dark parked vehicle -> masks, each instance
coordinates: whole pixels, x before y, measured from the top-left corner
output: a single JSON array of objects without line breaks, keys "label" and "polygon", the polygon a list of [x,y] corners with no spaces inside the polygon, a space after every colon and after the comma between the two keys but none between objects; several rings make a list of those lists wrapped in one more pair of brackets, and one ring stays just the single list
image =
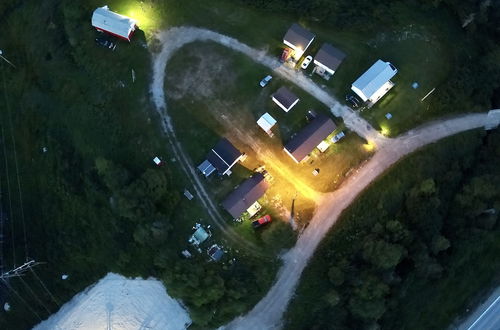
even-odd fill
[{"label": "dark parked vehicle", "polygon": [[361,104],[362,106],[362,102],[359,98],[352,94],[350,94],[346,96],[346,100],[352,107],[353,108],[358,108]]},{"label": "dark parked vehicle", "polygon": [[103,36],[100,36],[95,39],[96,44],[97,44],[102,47],[110,49],[114,51],[116,47],[116,42],[112,41],[107,38]]}]

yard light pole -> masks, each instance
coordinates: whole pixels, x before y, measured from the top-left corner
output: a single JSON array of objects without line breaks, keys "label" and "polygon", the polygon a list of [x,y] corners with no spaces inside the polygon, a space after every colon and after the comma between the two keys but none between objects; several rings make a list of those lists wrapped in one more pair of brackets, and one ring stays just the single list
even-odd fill
[{"label": "yard light pole", "polygon": [[3,55],[3,51],[1,49],[0,51],[0,58],[2,59],[13,67],[16,68],[16,66],[11,62],[3,56],[1,55]]}]

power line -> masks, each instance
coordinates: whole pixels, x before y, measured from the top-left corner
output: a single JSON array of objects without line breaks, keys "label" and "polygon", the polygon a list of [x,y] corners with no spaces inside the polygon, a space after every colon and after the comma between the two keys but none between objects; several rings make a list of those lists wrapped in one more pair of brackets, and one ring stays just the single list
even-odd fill
[{"label": "power line", "polygon": [[2,191],[1,174],[0,177],[0,273],[3,273],[4,266],[3,245],[4,240],[3,227],[3,223],[4,219],[3,214],[3,208]]},{"label": "power line", "polygon": [[4,278],[1,278],[2,280],[9,289],[12,290],[19,299],[20,300],[24,303],[27,308],[34,314],[35,314],[37,318],[41,321],[43,320],[40,317],[30,306],[19,294]]},{"label": "power line", "polygon": [[48,289],[43,282],[38,276],[34,270],[33,271],[32,267],[29,267],[29,268],[33,274],[38,280],[42,286],[52,299],[56,304],[59,308],[60,305],[58,301],[57,300]]},{"label": "power line", "polygon": [[9,176],[8,163],[6,155],[5,141],[4,136],[4,131],[3,126],[1,126],[2,138],[3,151],[5,163],[6,173],[7,191],[9,199],[9,211],[10,215],[11,233],[12,250],[13,256],[13,264],[15,268],[16,262],[15,248],[14,237],[14,220],[12,208],[12,202],[10,190],[10,181]]},{"label": "power line", "polygon": [[2,70],[3,83],[4,87],[4,96],[6,104],[7,111],[10,130],[10,134],[13,146],[14,155],[14,159],[18,189],[19,197],[19,202],[21,210],[21,216],[23,231],[24,240],[25,256],[25,261],[28,261],[28,249],[26,231],[24,209],[20,181],[18,161],[17,158],[17,151],[15,137],[13,131],[12,119],[10,105],[8,98],[7,91],[6,87],[5,74],[4,70]]},{"label": "power line", "polygon": [[38,303],[42,305],[49,315],[52,313],[49,310],[41,300],[30,287],[23,279],[22,276],[18,276],[18,277],[28,290]]}]

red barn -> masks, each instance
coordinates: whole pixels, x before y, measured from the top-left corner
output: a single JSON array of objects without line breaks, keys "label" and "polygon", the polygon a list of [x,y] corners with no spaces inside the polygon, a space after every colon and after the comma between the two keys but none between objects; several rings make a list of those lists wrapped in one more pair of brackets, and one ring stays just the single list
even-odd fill
[{"label": "red barn", "polygon": [[108,6],[104,6],[99,8],[95,9],[92,16],[92,24],[98,31],[102,31],[126,40],[129,41],[133,33],[137,27],[137,22],[130,18],[116,13],[109,10]]}]

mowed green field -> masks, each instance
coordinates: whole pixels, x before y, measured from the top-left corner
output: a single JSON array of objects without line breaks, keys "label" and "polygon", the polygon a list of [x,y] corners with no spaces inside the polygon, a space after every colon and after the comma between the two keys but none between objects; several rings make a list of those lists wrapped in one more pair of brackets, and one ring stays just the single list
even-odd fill
[{"label": "mowed green field", "polygon": [[[228,35],[257,48],[266,50],[270,55],[279,56],[283,48],[282,38],[291,23],[297,22],[316,34],[316,38],[304,55],[314,55],[324,42],[330,43],[345,52],[347,56],[333,77],[327,81],[316,75],[312,76],[314,81],[328,89],[342,102],[350,89],[351,84],[378,59],[392,62],[398,70],[398,74],[392,79],[395,84],[394,88],[372,108],[361,113],[373,126],[389,136],[395,136],[419,124],[436,117],[436,113],[429,111],[433,95],[421,102],[422,98],[435,87],[438,91],[452,70],[457,54],[464,50],[459,46],[467,47],[463,32],[452,17],[443,10],[435,10],[431,12],[418,11],[410,5],[406,6],[398,5],[394,8],[398,23],[393,27],[380,26],[369,32],[356,29],[337,30],[326,25],[303,21],[299,18],[284,14],[261,12],[246,8],[241,8],[229,2],[218,2],[216,6],[206,3],[182,3],[166,1],[162,4],[152,5],[151,9],[155,14],[151,17],[163,17],[155,21],[161,27],[189,25],[203,27]],[[304,73],[310,73],[314,67],[312,63]],[[389,121],[384,116],[391,112],[392,117]],[[412,88],[414,81],[420,86],[416,89]],[[463,113],[473,109],[463,109]],[[152,19],[147,19],[149,25]]]},{"label": "mowed green field", "polygon": [[[258,84],[261,78],[270,73],[267,69],[253,62],[250,58],[213,43],[202,43],[198,42],[184,47],[168,64],[166,87],[169,111],[173,118],[178,136],[196,165],[204,160],[208,150],[223,136],[227,138],[249,157],[241,164],[235,167],[234,174],[229,178],[209,178],[205,181],[217,200],[221,201],[234,187],[250,175],[251,171],[263,165],[273,178],[270,189],[266,195],[267,199],[275,202],[274,208],[282,209],[288,219],[293,198],[296,199],[295,209],[302,223],[306,223],[312,214],[314,199],[321,192],[327,192],[336,188],[348,172],[357,166],[371,155],[362,139],[345,129],[341,121],[331,115],[326,107],[291,83],[275,77],[267,87],[261,88]],[[347,136],[336,144],[332,144],[323,154],[315,150],[307,161],[297,164],[284,152],[283,146],[292,136],[307,125],[306,113],[310,110],[327,115],[337,122],[338,127],[333,134],[344,130]],[[301,99],[293,109],[286,113],[271,100],[272,95],[280,86],[287,86]],[[273,128],[274,136],[270,137],[256,125],[256,120],[267,111],[277,120],[277,125]],[[319,169],[319,175],[315,176],[312,171]]]}]

